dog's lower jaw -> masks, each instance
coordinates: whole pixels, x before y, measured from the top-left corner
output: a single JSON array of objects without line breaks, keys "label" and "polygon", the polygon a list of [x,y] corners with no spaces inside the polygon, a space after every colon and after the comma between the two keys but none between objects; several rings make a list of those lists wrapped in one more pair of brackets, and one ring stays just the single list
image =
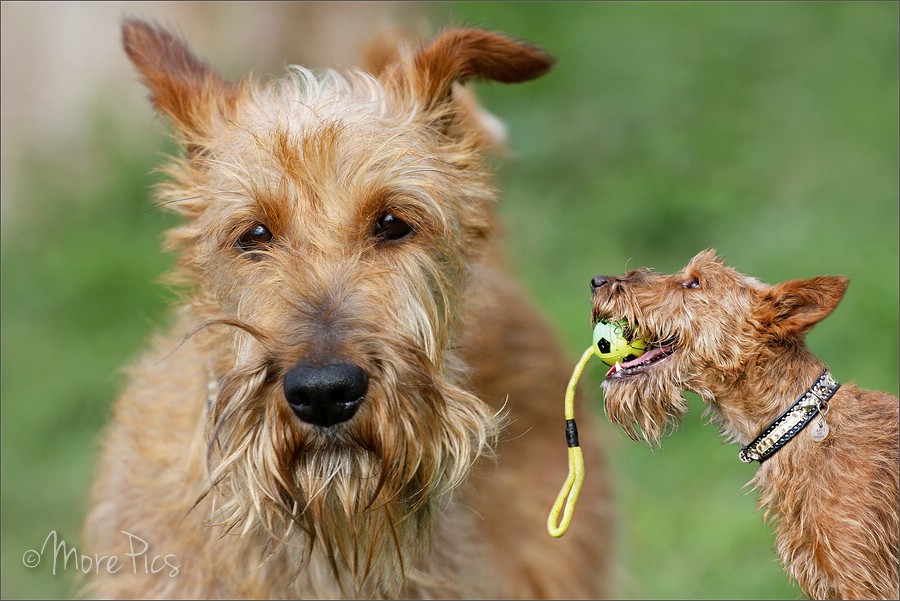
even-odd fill
[{"label": "dog's lower jaw", "polygon": [[[416,574],[435,571],[424,567],[431,564],[433,530],[444,520],[449,497],[439,491],[425,492],[420,479],[413,479],[400,490],[389,490],[389,485],[382,483],[375,464],[368,475],[360,473],[363,452],[355,460],[347,453],[341,453],[345,458],[343,473],[336,460],[330,478],[297,476],[304,493],[294,492],[295,498],[288,498],[283,489],[280,511],[249,506],[235,507],[234,484],[225,482],[211,493],[211,507],[218,507],[209,521],[210,526],[222,529],[229,536],[240,536],[247,547],[257,547],[261,562],[293,566],[294,572],[289,578],[282,575],[286,595],[301,591],[323,597],[368,598],[393,598],[416,586]],[[216,517],[229,506],[233,511],[229,525]],[[322,465],[323,452],[315,464]],[[248,503],[246,495],[240,499],[243,505]]]},{"label": "dog's lower jaw", "polygon": [[624,363],[616,362],[606,374],[606,379],[620,379],[629,378],[646,373],[650,373],[662,363],[670,358],[673,354],[677,352],[677,348],[670,345],[661,346],[653,348],[637,358]]},{"label": "dog's lower jaw", "polygon": [[[673,373],[668,372],[671,368],[671,364],[651,368],[651,372],[635,375],[631,377],[607,378],[603,384],[605,408],[608,418],[623,429],[628,436],[634,440],[642,439],[651,444],[658,444],[664,435],[676,426],[688,407],[682,393],[683,387]],[[665,372],[666,377],[658,377]]]},{"label": "dog's lower jaw", "polygon": [[[209,431],[210,522],[232,535],[251,536],[247,543],[259,545],[263,561],[285,553],[297,572],[284,585],[289,590],[315,591],[323,596],[388,598],[408,594],[426,572],[432,586],[443,570],[432,561],[431,537],[450,504],[450,493],[465,479],[480,456],[491,455],[499,424],[488,406],[436,373],[433,385],[417,399],[376,392],[359,414],[344,424],[327,429],[302,423],[262,386],[247,398],[241,397],[242,412],[228,418],[227,409],[221,410],[222,423]],[[227,386],[213,404],[232,405]],[[447,578],[440,588],[452,592],[452,578]],[[402,413],[399,407],[415,408],[416,414]],[[390,411],[392,416],[373,417],[382,411]],[[254,418],[252,403],[259,405]]]}]

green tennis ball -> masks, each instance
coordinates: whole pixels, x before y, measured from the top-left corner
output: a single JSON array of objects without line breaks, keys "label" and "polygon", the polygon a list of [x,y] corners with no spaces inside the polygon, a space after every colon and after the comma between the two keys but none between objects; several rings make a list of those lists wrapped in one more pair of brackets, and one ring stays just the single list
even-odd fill
[{"label": "green tennis ball", "polygon": [[595,355],[608,365],[612,366],[616,363],[637,358],[645,352],[646,342],[638,338],[630,341],[625,338],[624,332],[628,322],[624,319],[617,322],[609,323],[599,320],[593,331],[593,343],[592,348]]}]

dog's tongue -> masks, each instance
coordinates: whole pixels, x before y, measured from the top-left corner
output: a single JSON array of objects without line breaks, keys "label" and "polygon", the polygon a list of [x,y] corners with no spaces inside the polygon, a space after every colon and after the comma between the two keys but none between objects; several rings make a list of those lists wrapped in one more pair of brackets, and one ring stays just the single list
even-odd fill
[{"label": "dog's tongue", "polygon": [[630,361],[623,363],[617,363],[612,366],[605,376],[608,377],[624,369],[632,368],[644,363],[652,361],[657,357],[671,351],[671,346],[666,345],[661,347],[651,349],[640,356]]}]

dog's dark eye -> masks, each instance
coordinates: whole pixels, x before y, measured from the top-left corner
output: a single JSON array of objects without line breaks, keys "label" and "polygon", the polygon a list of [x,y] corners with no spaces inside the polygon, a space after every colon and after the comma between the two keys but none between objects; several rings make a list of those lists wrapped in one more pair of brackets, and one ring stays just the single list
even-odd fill
[{"label": "dog's dark eye", "polygon": [[682,283],[682,287],[686,289],[695,289],[700,288],[699,280],[695,277],[694,277],[687,280]]},{"label": "dog's dark eye", "polygon": [[273,235],[267,227],[261,224],[256,224],[247,230],[239,237],[235,243],[236,248],[241,252],[249,252],[262,250],[273,238]]},{"label": "dog's dark eye", "polygon": [[375,224],[374,231],[375,236],[382,240],[390,241],[399,240],[406,237],[412,233],[413,229],[409,224],[398,217],[390,213],[385,213],[379,217]]}]

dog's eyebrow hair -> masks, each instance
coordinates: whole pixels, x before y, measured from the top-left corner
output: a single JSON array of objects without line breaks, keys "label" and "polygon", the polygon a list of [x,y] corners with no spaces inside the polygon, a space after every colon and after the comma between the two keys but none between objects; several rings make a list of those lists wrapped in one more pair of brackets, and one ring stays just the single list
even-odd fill
[{"label": "dog's eyebrow hair", "polygon": [[188,196],[179,198],[174,198],[152,204],[151,208],[145,210],[142,214],[146,214],[156,209],[161,209],[169,205],[201,199],[203,195],[196,195],[192,196]]}]

